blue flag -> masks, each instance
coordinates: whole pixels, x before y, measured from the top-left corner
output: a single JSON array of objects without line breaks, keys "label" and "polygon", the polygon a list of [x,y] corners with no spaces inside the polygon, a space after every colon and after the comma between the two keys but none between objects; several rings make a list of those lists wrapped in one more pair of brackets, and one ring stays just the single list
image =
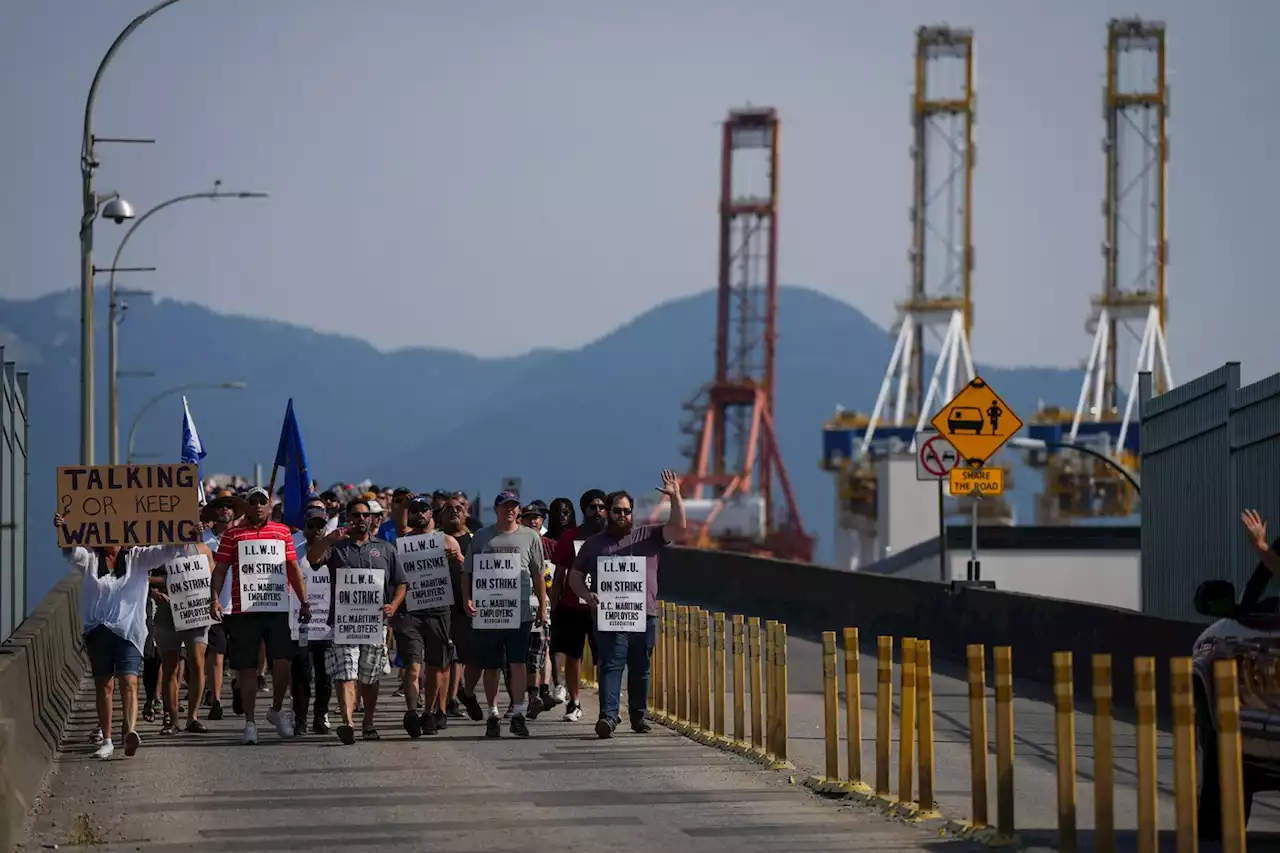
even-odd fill
[{"label": "blue flag", "polygon": [[285,468],[284,489],[282,503],[283,523],[300,530],[304,525],[304,509],[311,492],[311,483],[305,451],[291,397],[288,403],[275,461],[276,466]]},{"label": "blue flag", "polygon": [[198,476],[200,481],[199,494],[199,501],[202,506],[205,502],[205,495],[202,465],[202,461],[207,455],[190,412],[187,400],[183,395],[184,412],[181,462],[188,464],[196,464],[198,469]]}]

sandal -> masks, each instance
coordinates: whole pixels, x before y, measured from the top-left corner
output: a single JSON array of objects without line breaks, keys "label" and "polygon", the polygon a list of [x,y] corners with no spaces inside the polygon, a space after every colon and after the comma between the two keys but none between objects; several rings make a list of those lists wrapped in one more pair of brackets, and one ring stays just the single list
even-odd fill
[{"label": "sandal", "polygon": [[207,728],[202,721],[197,719],[188,721],[183,731],[190,733],[207,733]]},{"label": "sandal", "polygon": [[365,741],[376,741],[380,740],[380,735],[376,728],[369,728],[363,730],[362,736]]},{"label": "sandal", "polygon": [[154,699],[147,701],[144,707],[142,715],[143,720],[149,723],[155,721],[155,709],[156,703]]},{"label": "sandal", "polygon": [[166,712],[163,716],[162,725],[158,734],[165,736],[172,735],[175,733],[175,726],[172,717]]}]

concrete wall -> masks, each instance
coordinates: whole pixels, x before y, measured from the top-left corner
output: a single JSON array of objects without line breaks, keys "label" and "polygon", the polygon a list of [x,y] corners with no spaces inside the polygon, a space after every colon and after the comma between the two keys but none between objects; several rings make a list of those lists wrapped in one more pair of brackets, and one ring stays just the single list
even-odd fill
[{"label": "concrete wall", "polygon": [[1258,509],[1271,523],[1272,534],[1280,524],[1280,373],[1241,388],[1238,363],[1231,364],[1187,382],[1162,395],[1151,397],[1150,375],[1143,374],[1140,391],[1143,582],[1143,608],[1148,613],[1182,619],[1199,619],[1192,607],[1194,591],[1202,581],[1218,578],[1230,580],[1240,589],[1259,563],[1238,519],[1245,508]]},{"label": "concrete wall", "polygon": [[71,714],[75,693],[87,666],[82,651],[78,577],[68,576],[55,587],[0,647],[0,850],[10,851],[56,754],[58,744]]},{"label": "concrete wall", "polygon": [[673,548],[662,558],[660,592],[665,599],[697,604],[716,610],[785,621],[793,634],[858,627],[864,644],[874,644],[877,634],[931,639],[934,658],[962,665],[969,643],[1012,646],[1016,678],[1051,684],[1053,652],[1074,652],[1077,696],[1090,696],[1090,656],[1096,653],[1113,654],[1115,701],[1123,706],[1134,694],[1132,659],[1137,656],[1156,656],[1161,695],[1167,696],[1168,657],[1189,655],[1202,626],[1196,623],[1154,617],[1130,610],[1002,591],[968,588],[955,593],[949,584],[867,572],[848,572],[823,567],[719,552],[701,552]]}]

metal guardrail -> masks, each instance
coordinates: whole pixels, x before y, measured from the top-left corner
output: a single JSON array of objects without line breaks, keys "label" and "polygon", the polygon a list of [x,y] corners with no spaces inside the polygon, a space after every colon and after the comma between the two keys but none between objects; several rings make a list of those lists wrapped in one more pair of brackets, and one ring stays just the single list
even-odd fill
[{"label": "metal guardrail", "polygon": [[29,505],[29,446],[28,373],[17,369],[15,362],[4,360],[4,348],[0,346],[0,643],[8,638],[27,615]]}]

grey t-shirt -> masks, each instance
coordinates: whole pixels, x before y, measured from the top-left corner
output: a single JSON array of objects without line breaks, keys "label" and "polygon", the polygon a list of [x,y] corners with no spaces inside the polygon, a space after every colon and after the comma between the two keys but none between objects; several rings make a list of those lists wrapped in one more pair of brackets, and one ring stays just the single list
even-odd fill
[{"label": "grey t-shirt", "polygon": [[[521,564],[521,579],[522,623],[534,621],[534,613],[531,604],[531,596],[535,595],[532,584],[533,576],[542,577],[543,567],[543,547],[541,535],[533,529],[521,526],[510,532],[500,532],[496,527],[491,526],[475,531],[467,551],[463,572],[472,575],[475,555],[500,553],[519,556]],[[469,588],[464,593],[469,599],[472,593]]]},{"label": "grey t-shirt", "polygon": [[[360,568],[384,570],[384,603],[389,604],[394,598],[396,588],[408,582],[400,563],[396,546],[379,539],[370,539],[359,545],[349,539],[342,539],[334,543],[318,563],[312,564],[312,568],[325,567],[330,570],[331,582],[336,583],[337,569]],[[329,621],[332,625],[334,600],[331,596]]]}]

